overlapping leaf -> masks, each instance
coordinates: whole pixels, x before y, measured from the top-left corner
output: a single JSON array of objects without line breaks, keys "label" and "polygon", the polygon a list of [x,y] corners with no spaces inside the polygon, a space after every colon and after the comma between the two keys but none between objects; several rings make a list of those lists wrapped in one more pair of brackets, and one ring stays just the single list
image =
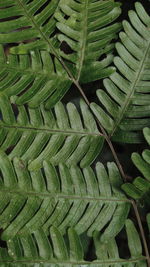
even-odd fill
[{"label": "overlapping leaf", "polygon": [[[59,21],[56,25],[59,30],[62,33],[57,35],[60,42],[65,42],[69,46],[72,51],[68,54],[60,51],[61,56],[65,59],[74,64],[71,67],[71,63],[68,67],[72,68],[75,74],[76,80],[80,80],[81,83],[90,82],[107,76],[114,72],[114,68],[107,68],[111,62],[113,57],[109,55],[112,51],[114,47],[114,44],[111,44],[112,39],[116,39],[116,33],[121,29],[120,23],[113,23],[120,14],[121,13],[120,4],[113,1],[94,1],[85,0],[81,1],[69,0],[60,0],[59,7],[55,14],[55,18]],[[105,59],[101,60],[101,56],[105,56]]]},{"label": "overlapping leaf", "polygon": [[54,15],[57,9],[60,0],[50,0],[52,1],[42,0],[37,1],[35,0],[6,0],[0,2],[0,20],[1,18],[0,27],[0,44],[17,43],[21,43],[20,47],[14,47],[13,52],[17,52],[19,48],[19,53],[25,53],[32,50],[37,49],[45,49],[54,53],[55,41],[52,37],[55,30],[55,26],[56,22],[55,23]]},{"label": "overlapping leaf", "polygon": [[56,169],[48,160],[43,162],[43,169],[29,172],[24,161],[19,158],[15,157],[12,163],[4,152],[0,151],[0,158],[1,182],[0,189],[0,226],[3,230],[1,237],[5,240],[12,238],[17,234],[33,233],[37,229],[43,229],[46,235],[52,225],[57,227],[63,234],[68,227],[73,227],[79,235],[86,231],[90,237],[95,230],[99,231],[104,230],[100,240],[104,242],[116,236],[123,227],[129,211],[130,203],[120,189],[122,182],[118,169],[114,163],[108,163],[108,172],[101,163],[97,163],[95,173],[90,166],[82,169],[76,166],[70,166],[70,169],[64,164],[60,164]]},{"label": "overlapping leaf", "polygon": [[[120,23],[113,23],[120,13],[119,4],[112,1],[60,0],[5,0],[5,3],[0,3],[0,44],[13,43],[18,44],[10,50],[15,55],[10,55],[5,58],[2,46],[0,60],[1,69],[0,76],[0,109],[1,113],[0,132],[0,224],[2,240],[7,241],[8,250],[0,248],[0,266],[57,266],[113,266],[117,267],[132,266],[146,266],[145,257],[142,256],[142,247],[136,230],[130,220],[126,220],[131,203],[120,189],[122,184],[119,172],[114,163],[108,163],[107,170],[101,163],[97,163],[95,171],[90,167],[102,148],[103,142],[93,116],[88,107],[82,100],[80,105],[81,117],[75,106],[70,103],[65,107],[58,101],[63,97],[73,82],[79,86],[78,82],[84,83],[89,82],[105,77],[114,72],[114,68],[107,68],[113,58],[110,54],[114,46],[110,43],[120,29]],[[114,60],[120,74],[112,74],[110,80],[104,80],[108,94],[100,91],[98,93],[100,100],[106,111],[95,105],[90,105],[103,126],[115,140],[129,141],[129,137],[136,142],[140,139],[137,131],[149,123],[149,68],[149,29],[150,19],[140,4],[136,4],[136,12],[130,12],[132,26],[125,21],[124,26],[126,33],[121,33],[123,45],[118,44],[117,49],[122,57]],[[115,238],[122,229],[126,223],[128,242],[131,258],[127,259],[121,259]],[[82,245],[82,235],[86,231],[89,239],[94,237],[95,251],[95,261],[87,262]],[[63,52],[59,47],[63,42],[71,48],[70,54]],[[58,39],[54,38],[57,19]],[[54,106],[54,110],[48,109]]]},{"label": "overlapping leaf", "polygon": [[32,170],[39,169],[42,165],[43,160],[49,159],[52,164],[57,165],[60,163],[65,163],[69,166],[78,164],[79,163],[81,167],[89,166],[94,160],[100,152],[103,145],[103,138],[100,134],[93,116],[90,112],[88,107],[83,100],[80,104],[81,117],[74,104],[68,102],[66,109],[61,102],[57,103],[53,111],[51,110],[45,110],[43,106],[35,109],[26,108],[23,106],[11,106],[8,99],[4,96],[0,100],[0,104],[2,116],[2,119],[0,123],[0,132],[1,148],[9,154],[9,158],[13,159],[15,156],[20,157],[28,164],[29,162],[29,169]]},{"label": "overlapping leaf", "polygon": [[136,11],[129,11],[130,23],[126,21],[123,21],[124,32],[120,32],[121,43],[116,43],[116,48],[119,56],[114,58],[114,63],[117,68],[117,72],[111,75],[109,79],[104,79],[104,85],[107,91],[101,90],[97,90],[97,95],[100,101],[101,107],[94,103],[90,105],[93,111],[98,118],[102,125],[108,132],[110,136],[113,140],[130,143],[137,143],[141,141],[141,132],[143,128],[150,125],[150,83],[150,33],[149,28],[150,22],[150,18],[144,9],[141,3],[137,2],[135,5]]},{"label": "overlapping leaf", "polygon": [[[53,37],[56,28],[55,26],[56,22],[54,15],[59,3],[59,0],[54,0],[50,1],[44,0],[31,0],[33,1],[25,0],[18,0],[14,1],[7,0],[0,3],[0,43],[9,47],[10,47],[11,53],[19,53],[19,56],[12,55],[5,59],[1,46],[0,57],[1,76],[0,87],[2,92],[8,96],[13,95],[19,95],[18,104],[23,104],[29,102],[31,107],[36,107],[45,100],[47,108],[52,106],[61,99],[71,86],[71,82],[66,71],[62,65],[58,63],[59,56],[56,51],[59,45],[57,40]],[[55,55],[54,61],[51,54]],[[14,47],[11,48],[13,42]],[[25,53],[29,55],[21,55]]]},{"label": "overlapping leaf", "polygon": [[105,266],[128,267],[135,267],[139,266],[142,267],[146,267],[146,260],[144,256],[142,256],[142,247],[140,239],[137,231],[132,221],[128,220],[126,222],[126,228],[127,240],[130,253],[131,257],[128,259],[124,259],[119,256],[119,248],[115,239],[111,239],[108,243],[102,243],[99,238],[98,233],[95,232],[93,236],[94,242],[94,246],[96,254],[96,259],[92,261],[87,260],[81,236],[77,235],[76,231],[72,228],[69,229],[66,237],[64,238],[58,229],[52,226],[50,229],[48,238],[43,231],[35,231],[33,235],[17,236],[14,238],[7,241],[8,249],[0,249],[0,261],[3,262],[1,266],[7,266],[8,263],[10,267],[11,266],[35,266],[46,267],[50,266],[57,267],[61,266],[68,267],[90,266],[95,267]]},{"label": "overlapping leaf", "polygon": [[[69,89],[72,82],[76,83],[79,79],[83,82],[87,82],[106,77],[115,71],[107,66],[112,62],[113,55],[108,55],[104,60],[98,61],[100,57],[112,52],[114,45],[109,43],[116,37],[116,33],[120,30],[120,23],[112,23],[119,15],[121,11],[118,4],[113,1],[109,0],[104,3],[98,1],[94,3],[85,0],[78,3],[73,0],[69,1],[51,0],[30,0],[6,0],[5,3],[0,3],[0,44],[16,44],[9,50],[15,54],[20,54],[33,53],[32,51],[39,51],[46,50],[51,62],[47,68],[46,73],[42,73],[38,74],[44,68],[41,65],[41,52],[38,52],[39,69],[37,66],[37,77],[34,73],[35,69],[32,63],[33,55],[29,56],[23,55],[18,58],[14,57],[14,61],[8,66],[1,66],[7,69],[3,76],[9,74],[12,79],[12,68],[17,76],[16,83],[21,80],[23,86],[24,73],[20,71],[19,65],[16,69],[17,61],[21,60],[21,64],[25,64],[24,61],[28,60],[27,66],[23,68],[29,83],[28,94],[26,92],[26,87],[19,90],[23,92],[24,97],[21,98],[24,103],[31,101],[30,105],[34,107],[44,100],[50,99],[46,104],[46,108],[51,107],[59,100],[60,100]],[[76,46],[77,57],[73,55],[66,55],[59,50],[59,48],[63,39],[68,40],[70,46]],[[56,17],[61,22],[57,23],[58,28],[63,34],[58,35],[60,40],[56,39]],[[12,91],[10,87],[14,84],[7,86],[9,96]],[[61,56],[67,57],[67,61],[63,62]],[[48,59],[44,58],[43,65],[47,64]],[[77,74],[74,64],[77,60]],[[58,71],[58,60],[61,64]],[[58,59],[52,61],[51,56]],[[37,81],[33,81],[36,77],[41,83]],[[74,44],[78,39],[79,45]],[[68,21],[64,16],[68,14]],[[29,69],[32,74],[29,76]],[[79,18],[75,18],[78,13]],[[69,75],[71,80],[67,80]],[[0,86],[3,86],[3,81]],[[10,64],[9,60],[6,61]],[[85,11],[87,14],[85,17]],[[68,38],[73,38],[72,40]]]},{"label": "overlapping leaf", "polygon": [[[145,178],[139,177],[137,177],[133,182],[133,184],[129,183],[125,183],[122,187],[123,190],[131,197],[135,199],[142,199],[142,201],[145,201],[149,206],[150,200],[150,149],[145,149],[142,154],[142,156],[137,153],[133,153],[132,156],[132,160],[135,165],[143,175],[144,177]],[[145,128],[143,131],[145,138],[150,146],[150,128]]]},{"label": "overlapping leaf", "polygon": [[37,51],[33,51],[28,55],[19,55],[21,56],[11,55],[5,56],[4,48],[0,45],[0,69],[1,67],[0,76],[0,100],[2,104],[4,94],[8,98],[13,95],[19,95],[16,102],[18,105],[27,103],[31,108],[38,107],[40,103],[45,102],[47,107],[52,106],[59,100],[63,97],[67,90],[70,88],[71,82],[65,71],[57,60],[55,60],[55,68],[51,57],[49,53],[45,51],[40,52],[36,50]]}]

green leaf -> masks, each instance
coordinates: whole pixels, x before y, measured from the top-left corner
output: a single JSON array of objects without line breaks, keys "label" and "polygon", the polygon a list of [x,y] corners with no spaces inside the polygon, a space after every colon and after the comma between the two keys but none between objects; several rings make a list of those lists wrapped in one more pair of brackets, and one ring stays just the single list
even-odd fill
[{"label": "green leaf", "polygon": [[52,226],[50,229],[50,233],[52,241],[54,245],[53,245],[55,257],[59,260],[66,261],[68,259],[68,255],[67,248],[65,244],[64,240],[61,234],[57,229],[57,228]]},{"label": "green leaf", "polygon": [[56,22],[55,23],[54,15],[57,9],[60,0],[45,1],[47,0],[31,1],[17,0],[13,1],[5,1],[5,6],[2,2],[0,5],[2,8],[0,11],[0,19],[5,19],[0,24],[0,44],[13,43],[20,43],[20,45],[12,48],[11,52],[27,53],[26,52],[36,49],[45,49],[54,52],[55,42],[51,36],[52,36],[55,30],[55,26]]},{"label": "green leaf", "polygon": [[127,143],[138,143],[143,140],[141,132],[143,128],[150,125],[150,106],[149,104],[150,98],[149,94],[150,90],[149,72],[150,73],[149,65],[150,49],[150,35],[149,28],[150,18],[144,9],[141,3],[137,2],[135,6],[136,11],[129,11],[129,18],[130,22],[123,21],[124,32],[120,33],[121,42],[116,44],[116,48],[118,55],[114,59],[114,63],[117,71],[111,75],[109,79],[108,78],[104,80],[104,85],[106,90],[98,90],[97,95],[100,102],[100,106],[95,103],[91,103],[91,108],[103,127],[105,128],[112,140]]},{"label": "green leaf", "polygon": [[137,257],[142,254],[142,247],[140,239],[137,231],[132,221],[131,220],[127,220],[126,223],[127,232],[128,236],[128,242],[130,250],[131,256],[134,257],[132,258]]},{"label": "green leaf", "polygon": [[15,102],[20,105],[28,103],[31,108],[37,107],[44,102],[47,107],[51,106],[52,107],[61,99],[71,86],[71,82],[68,76],[61,66],[59,62],[55,59],[55,67],[49,52],[43,51],[31,51],[29,55],[19,55],[21,56],[11,55],[5,56],[3,47],[0,45],[0,65],[1,69],[0,76],[0,103],[1,107],[5,107],[5,98],[9,98],[14,95],[19,95]]},{"label": "green leaf", "polygon": [[[60,102],[55,105],[54,110],[45,110],[42,104],[39,108],[33,109],[29,108],[27,109],[23,106],[10,105],[9,99],[5,98],[5,102],[1,106],[2,119],[0,125],[1,149],[7,151],[10,146],[14,148],[9,152],[9,158],[20,157],[28,166],[30,170],[38,170],[42,165],[44,160],[49,160],[52,164],[57,165],[60,163],[65,163],[69,166],[78,164],[79,162],[81,167],[89,166],[99,154],[102,148],[104,139],[100,135],[94,118],[87,105],[84,101],[80,101],[81,112],[81,116],[74,104],[68,103],[66,107]],[[12,102],[19,100],[13,98]],[[19,114],[16,116],[16,112]]]},{"label": "green leaf", "polygon": [[[17,235],[24,235],[28,233],[33,233],[40,228],[47,234],[51,226],[55,226],[64,234],[69,227],[73,227],[78,234],[82,234],[86,231],[90,237],[95,230],[103,232],[101,238],[105,243],[110,238],[114,238],[122,230],[130,208],[130,203],[119,188],[121,182],[118,170],[114,163],[108,163],[108,172],[101,163],[97,163],[95,173],[90,166],[81,169],[77,166],[70,166],[70,169],[64,164],[59,164],[57,168],[52,165],[49,161],[43,162],[43,168],[39,170],[30,172],[27,168],[25,162],[18,158],[14,158],[12,163],[7,156],[1,150],[0,155],[1,186],[0,203],[0,227],[4,230],[1,236],[3,240],[8,240],[13,238]],[[70,230],[69,235],[73,243],[73,249],[75,249],[78,239],[75,233]],[[77,251],[73,257],[81,258],[82,252]],[[54,240],[58,233],[52,228]],[[117,177],[120,179],[113,184],[113,180]],[[2,168],[7,164],[8,168]],[[58,243],[58,251],[60,249]],[[14,179],[12,184],[11,179]]]},{"label": "green leaf", "polygon": [[[108,0],[104,2],[98,0],[94,2],[89,1],[85,0],[78,2],[71,0],[60,0],[59,7],[56,13],[55,12],[55,17],[58,21],[56,25],[59,31],[58,35],[58,39],[61,43],[64,42],[68,45],[71,50],[71,53],[66,53],[60,50],[60,54],[62,57],[70,62],[72,62],[75,73],[76,80],[80,81],[81,83],[85,83],[97,80],[105,77],[109,75],[114,72],[114,68],[108,68],[108,66],[112,61],[113,58],[111,54],[114,48],[114,44],[111,44],[112,39],[116,39],[116,34],[121,28],[120,23],[113,23],[118,17],[121,13],[120,4],[113,1]],[[98,59],[102,56],[105,56],[104,60]]]},{"label": "green leaf", "polygon": [[[147,149],[143,151],[142,156],[138,153],[132,153],[132,157],[131,157],[134,164],[144,177],[136,177],[132,184],[130,183],[126,183],[122,185],[122,189],[126,192],[126,194],[135,199],[137,199],[141,200],[145,202],[149,205],[150,199],[150,150],[148,149]],[[150,129],[148,128],[144,128],[143,131],[145,138],[149,143],[150,135]]]},{"label": "green leaf", "polygon": [[[92,237],[92,239],[94,242],[94,248],[96,252],[96,258],[90,261],[86,259],[86,255],[83,249],[83,242],[81,236],[77,234],[75,230],[69,228],[66,236],[63,236],[59,230],[55,227],[51,227],[50,231],[50,235],[48,238],[42,230],[38,231],[35,231],[33,235],[28,234],[26,235],[14,237],[13,239],[9,239],[7,243],[9,249],[0,249],[0,260],[4,262],[4,264],[9,264],[9,266],[14,266],[13,263],[17,266],[35,266],[39,263],[41,267],[53,266],[54,267],[65,266],[70,267],[77,266],[75,267],[88,266],[98,267],[101,266],[107,266],[124,267],[139,266],[146,267],[146,258],[142,254],[142,248],[139,236],[137,231],[132,221],[128,220],[126,222],[126,230],[128,245],[131,256],[130,258],[126,259],[119,256],[120,249],[115,239],[111,239],[107,244],[100,241],[98,232],[95,232]],[[79,255],[72,259],[72,255],[78,255]],[[80,247],[81,253],[79,250]]]},{"label": "green leaf", "polygon": [[[35,1],[14,0],[6,2],[6,5],[1,4],[0,17],[1,21],[0,26],[0,44],[4,45],[11,44],[9,53],[16,54],[20,56],[11,55],[5,60],[2,54],[2,66],[3,71],[0,74],[2,77],[0,85],[4,94],[8,96],[19,94],[18,104],[22,104],[29,103],[30,107],[35,108],[41,103],[45,101],[45,107],[48,108],[52,107],[64,96],[71,86],[72,83],[79,86],[78,82],[85,83],[97,80],[108,76],[114,72],[114,68],[109,66],[113,59],[112,51],[114,50],[114,45],[110,42],[117,37],[117,33],[121,27],[121,23],[113,23],[121,13],[120,4],[110,0],[99,4],[99,0],[94,3],[85,0],[79,3],[73,0],[55,0],[49,1],[43,0]],[[64,41],[74,52],[70,54],[62,51],[61,46]],[[105,57],[101,61],[100,57]]]}]

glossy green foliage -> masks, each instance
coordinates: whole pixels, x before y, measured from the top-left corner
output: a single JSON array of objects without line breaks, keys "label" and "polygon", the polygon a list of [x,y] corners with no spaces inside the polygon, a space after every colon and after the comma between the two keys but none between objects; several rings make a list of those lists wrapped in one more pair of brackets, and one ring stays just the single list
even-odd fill
[{"label": "glossy green foliage", "polygon": [[150,70],[149,64],[150,60],[150,33],[149,29],[150,21],[150,17],[146,12],[141,4],[137,2],[135,6],[136,11],[129,11],[129,15],[130,23],[126,21],[123,21],[124,32],[120,33],[121,42],[116,44],[118,55],[114,60],[117,71],[111,75],[109,79],[104,79],[104,85],[107,91],[101,90],[97,90],[97,95],[102,107],[94,103],[91,104],[91,108],[103,126],[109,134],[115,141],[131,143],[137,143],[142,141],[141,133],[142,129],[150,124],[150,120],[149,116],[150,112]]},{"label": "glossy green foliage", "polygon": [[[72,83],[77,83],[74,81],[88,82],[106,77],[114,72],[114,68],[109,66],[113,58],[112,52],[114,47],[111,43],[112,39],[116,38],[116,34],[121,28],[120,23],[113,23],[120,14],[121,10],[119,4],[109,0],[105,3],[97,1],[93,3],[86,0],[79,2],[72,0],[54,0],[50,1],[42,0],[11,0],[6,0],[4,4],[1,0],[0,7],[0,40],[0,44],[11,44],[10,52],[14,54],[19,54],[19,57],[13,56],[5,62],[8,65],[3,65],[5,60],[1,60],[0,65],[3,69],[2,76],[3,78],[0,85],[2,88],[9,71],[9,83],[7,86],[7,95],[17,94],[21,94],[19,103],[25,103],[29,102],[29,106],[37,107],[39,103],[46,101],[46,108],[51,107],[61,99],[69,89]],[[67,42],[71,48],[74,48],[75,53],[71,55],[64,54],[59,48],[63,41]],[[105,56],[104,60],[99,60],[100,56]],[[68,59],[63,62],[62,57]],[[56,23],[58,19],[59,21],[56,29]],[[65,18],[66,14],[68,17],[67,21]]]},{"label": "glossy green foliage", "polygon": [[[136,177],[132,184],[130,183],[124,183],[126,184],[122,185],[122,189],[131,197],[135,199],[141,199],[149,204],[150,202],[150,149],[145,149],[142,154],[142,156],[138,153],[133,153],[132,156],[132,160],[135,165],[140,172],[141,172],[144,177]],[[144,134],[144,136],[150,146],[150,128],[144,128],[143,132]]]},{"label": "glossy green foliage", "polygon": [[29,107],[34,108],[39,106],[39,104],[44,102],[47,108],[51,107],[61,99],[70,87],[71,83],[68,76],[65,71],[62,67],[58,60],[55,60],[55,65],[53,62],[50,54],[46,51],[42,51],[34,50],[36,51],[31,51],[29,55],[11,55],[5,56],[4,50],[2,46],[0,46],[0,103],[4,103],[4,96],[9,98],[13,95],[18,95],[16,103],[20,105],[28,103]]},{"label": "glossy green foliage", "polygon": [[[9,43],[18,44],[10,49],[12,53],[17,53],[21,54],[19,57],[11,55],[6,58],[4,58],[3,48],[0,49],[0,65],[1,69],[0,78],[1,79],[0,86],[1,89],[8,97],[12,95],[20,95],[18,102],[18,104],[26,103],[30,102],[30,106],[37,107],[41,102],[46,101],[46,107],[52,107],[59,100],[63,97],[70,87],[71,83],[66,72],[60,64],[58,64],[58,60],[52,60],[50,53],[56,54],[55,48],[58,48],[58,43],[53,36],[56,28],[56,21],[54,18],[54,14],[57,9],[60,0],[45,1],[47,0],[30,1],[28,0],[8,0],[0,2],[0,19],[2,20],[0,23],[0,43],[4,45]],[[26,53],[30,53],[27,55],[21,55]],[[47,50],[44,52],[41,50]]]},{"label": "glossy green foliage", "polygon": [[[110,0],[106,1],[94,1],[84,0],[80,1],[70,0],[60,0],[59,7],[55,14],[55,18],[59,21],[56,25],[60,32],[62,32],[58,34],[58,40],[61,42],[65,42],[69,46],[71,50],[69,54],[62,51],[60,51],[60,55],[65,59],[74,64],[68,66],[74,70],[76,79],[83,83],[90,82],[107,76],[114,72],[114,68],[107,68],[110,63],[112,62],[113,56],[110,54],[114,48],[114,44],[111,44],[111,40],[116,38],[116,34],[121,28],[120,23],[112,23],[114,22],[121,13],[120,4]],[[104,60],[99,60],[102,55],[106,55]]]},{"label": "glossy green foliage", "polygon": [[20,43],[20,46],[12,48],[11,52],[18,52],[22,54],[35,49],[45,49],[49,51],[53,52],[55,44],[54,38],[51,38],[55,30],[55,26],[56,22],[54,18],[54,15],[57,9],[60,0],[45,1],[47,0],[37,0],[39,1],[34,0],[30,1],[31,0],[6,0],[0,2],[0,19],[2,19],[0,26],[0,44],[13,43]]},{"label": "glossy green foliage", "polygon": [[[123,22],[124,32],[120,33],[121,42],[116,45],[119,56],[114,59],[115,66],[109,67],[113,60],[114,43],[122,26],[118,18],[121,12],[120,2],[112,0],[6,0],[0,2],[0,222],[1,236],[0,249],[0,266],[5,267],[17,266],[24,267],[74,267],[97,267],[101,266],[116,267],[146,267],[146,259],[143,255],[141,240],[132,222],[128,218],[132,202],[121,189],[123,182],[118,167],[121,168],[109,139],[132,143],[141,141],[140,131],[145,125],[149,126],[149,82],[149,53],[150,36],[149,31],[150,19],[140,3],[136,3],[136,12],[131,11],[129,15],[131,23]],[[98,90],[97,94],[100,101],[100,106],[94,103],[90,105],[86,104],[90,101],[84,94],[81,84],[97,81],[109,76],[104,82],[106,90]],[[144,186],[149,184],[149,168],[150,154],[147,149],[142,158],[137,154],[133,155],[134,162],[144,175],[146,179],[141,178]],[[104,136],[110,146],[119,167],[114,163],[107,163],[107,167],[96,161],[104,145]],[[76,99],[77,105],[70,103],[64,105],[60,101],[70,88],[74,89],[72,84],[76,85],[86,102]],[[122,258],[122,252],[119,245],[125,239],[130,254]],[[92,242],[92,257],[87,256],[88,245]],[[146,139],[150,143],[149,129],[144,130]],[[148,215],[148,227],[150,220]],[[108,133],[107,137],[104,128]]]},{"label": "glossy green foliage", "polygon": [[59,164],[56,169],[48,160],[43,162],[43,168],[39,170],[30,172],[26,166],[25,162],[16,156],[12,162],[3,151],[0,151],[0,162],[1,178],[0,182],[1,186],[0,191],[0,226],[3,230],[1,237],[4,240],[8,240],[18,234],[32,233],[38,229],[43,229],[44,233],[48,233],[49,229],[52,225],[57,227],[64,235],[67,227],[74,227],[78,234],[86,232],[90,237],[95,230],[100,231],[104,230],[101,236],[101,241],[104,242],[110,238],[114,238],[120,231],[123,227],[129,211],[130,203],[126,198],[124,194],[120,189],[122,182],[118,169],[114,163],[108,163],[108,172],[101,163],[97,163],[95,174],[91,167],[87,167],[82,169],[76,166],[72,166],[69,168],[64,164]]},{"label": "glossy green foliage", "polygon": [[1,150],[6,151],[11,147],[12,149],[8,152],[10,161],[17,156],[24,160],[28,166],[29,170],[36,170],[41,168],[43,160],[49,160],[52,164],[57,165],[60,163],[64,163],[69,166],[78,164],[79,163],[81,167],[90,166],[102,149],[104,139],[99,133],[95,120],[88,107],[82,99],[80,102],[80,109],[82,117],[73,103],[68,103],[66,107],[60,102],[55,105],[54,110],[45,110],[43,106],[35,109],[27,108],[24,106],[17,106],[12,103],[17,102],[19,98],[13,98],[11,102],[5,97],[3,96],[0,102],[1,106],[0,107],[2,115],[2,119],[0,122],[0,134]]},{"label": "glossy green foliage", "polygon": [[128,242],[129,246],[130,255],[131,255],[129,259],[124,259],[119,256],[119,249],[116,242],[115,238],[111,239],[108,243],[101,242],[98,232],[94,233],[92,238],[94,242],[94,246],[96,257],[96,259],[90,262],[86,259],[86,255],[84,249],[82,237],[76,233],[76,232],[73,228],[69,228],[67,234],[64,238],[60,231],[56,227],[52,226],[49,231],[48,236],[41,230],[35,231],[33,235],[29,234],[25,235],[19,235],[13,238],[8,240],[7,244],[8,248],[8,252],[6,249],[0,249],[0,260],[6,261],[0,266],[18,266],[22,266],[26,267],[31,266],[35,266],[46,267],[50,266],[55,267],[82,267],[87,266],[98,267],[102,266],[131,267],[146,267],[145,257],[142,254],[142,247],[140,239],[137,231],[132,221],[128,220],[126,222],[126,232],[127,238],[126,242]]}]

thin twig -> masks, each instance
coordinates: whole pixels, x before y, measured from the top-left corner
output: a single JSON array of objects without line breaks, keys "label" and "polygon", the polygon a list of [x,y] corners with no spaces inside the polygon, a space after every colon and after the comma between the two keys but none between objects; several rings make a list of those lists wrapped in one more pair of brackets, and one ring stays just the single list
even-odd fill
[{"label": "thin twig", "polygon": [[[110,139],[108,135],[98,120],[99,119],[96,119],[99,127],[101,131],[102,132],[99,132],[100,135],[104,137],[109,146],[115,161],[116,161],[116,163],[123,179],[125,182],[126,180],[126,176],[122,167],[119,160],[114,148]],[[73,82],[76,86],[83,97],[87,105],[90,107],[90,103],[83,90],[78,81],[76,80],[75,79],[70,71],[66,66],[63,61],[60,62],[62,63],[64,67],[66,67],[66,72],[67,70],[68,74]],[[92,113],[94,112],[91,110]],[[95,115],[93,114],[94,116],[95,118]]]},{"label": "thin twig", "polygon": [[117,153],[116,153],[112,143],[109,137],[106,132],[101,125],[99,121],[98,120],[98,124],[100,128],[105,139],[109,146],[113,156],[115,160],[121,175],[125,183],[126,181],[126,176],[123,169],[121,164],[118,158]]},{"label": "thin twig", "polygon": [[[105,130],[101,125],[99,121],[97,120],[98,125],[102,133],[99,133],[102,135],[103,134],[104,137],[109,146],[113,156],[115,160],[121,175],[125,182],[126,180],[126,176],[123,169],[121,164],[119,160],[116,152],[110,139]],[[136,204],[132,199],[131,202],[133,206],[137,220],[139,227],[143,244],[145,252],[148,265],[148,267],[150,267],[150,257],[148,248],[147,243],[145,236],[144,230],[142,224],[138,209]],[[79,83],[73,77],[73,81],[75,85],[76,85],[83,97],[88,106],[90,106],[90,103],[83,91]],[[72,74],[71,75],[72,77]]]},{"label": "thin twig", "polygon": [[150,256],[146,240],[144,231],[143,227],[139,213],[136,203],[134,200],[131,200],[132,205],[137,219],[138,225],[140,230],[141,236],[143,243],[144,248],[147,260],[148,266],[149,267],[150,267]]},{"label": "thin twig", "polygon": [[[99,119],[96,119],[99,127],[101,131],[99,134],[104,136],[105,139],[109,146],[113,156],[117,165],[121,175],[124,181],[126,181],[126,176],[123,169],[121,164],[118,158],[117,154],[109,137],[107,133],[98,120]],[[131,200],[131,202],[133,206],[137,220],[139,227],[141,235],[142,240],[144,247],[145,252],[148,265],[148,267],[150,267],[150,257],[146,240],[142,224],[138,210],[137,206],[133,200]],[[61,59],[60,63],[61,62],[68,74],[71,79],[76,86],[83,97],[88,106],[90,107],[90,103],[83,90],[78,81],[75,79],[70,71],[63,61]],[[95,115],[94,116],[95,118]]]}]

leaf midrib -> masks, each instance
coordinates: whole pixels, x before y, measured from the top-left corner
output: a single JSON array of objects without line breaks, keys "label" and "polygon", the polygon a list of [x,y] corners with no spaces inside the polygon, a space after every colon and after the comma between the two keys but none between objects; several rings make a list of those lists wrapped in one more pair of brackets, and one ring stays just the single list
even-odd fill
[{"label": "leaf midrib", "polygon": [[64,267],[64,264],[70,266],[70,264],[73,265],[77,265],[81,266],[84,265],[88,265],[94,267],[94,265],[97,266],[97,264],[103,265],[105,264],[109,264],[107,265],[118,263],[122,264],[133,263],[137,263],[141,261],[146,260],[146,257],[142,256],[144,257],[139,257],[132,259],[133,258],[129,259],[125,260],[126,259],[112,259],[104,261],[102,260],[97,260],[92,262],[84,261],[85,260],[81,261],[62,261],[62,259],[60,263],[60,261],[52,260],[45,260],[41,259],[37,260],[6,260],[0,261],[0,263],[25,263],[23,264],[30,263],[49,263],[58,265],[63,265]]},{"label": "leaf midrib", "polygon": [[61,58],[56,51],[54,47],[51,43],[49,39],[42,31],[38,25],[33,18],[28,12],[28,10],[27,10],[25,5],[23,4],[21,0],[15,0],[17,1],[19,6],[24,10],[26,17],[27,17],[29,18],[36,29],[40,34],[44,40],[45,41],[48,43],[55,56],[59,59]]},{"label": "leaf midrib", "polygon": [[0,128],[11,129],[16,129],[24,131],[32,131],[49,133],[56,134],[73,135],[90,136],[102,136],[102,134],[98,133],[83,131],[83,132],[72,130],[62,130],[58,129],[40,128],[25,126],[11,125],[13,126],[9,125],[4,125],[0,124]]},{"label": "leaf midrib", "polygon": [[116,202],[124,204],[125,203],[130,203],[131,205],[131,200],[122,197],[118,198],[114,196],[113,196],[109,198],[100,196],[101,197],[96,197],[80,195],[67,195],[60,193],[56,193],[54,194],[46,192],[41,192],[29,191],[30,190],[26,191],[28,192],[19,190],[20,191],[7,189],[4,188],[4,190],[0,189],[0,192],[3,193],[13,194],[27,196],[34,196],[46,198],[52,198],[57,200],[61,199],[76,200],[86,201],[91,202],[96,202],[94,201],[106,203]]},{"label": "leaf midrib", "polygon": [[139,66],[139,70],[137,71],[135,81],[134,81],[132,85],[132,82],[131,83],[132,86],[131,87],[130,86],[131,90],[129,90],[129,94],[127,96],[126,100],[120,110],[121,110],[120,115],[116,121],[114,122],[116,122],[113,129],[112,130],[112,131],[110,135],[111,138],[114,134],[116,130],[120,124],[125,115],[125,114],[132,99],[133,94],[134,96],[135,90],[136,88],[141,76],[143,69],[145,60],[147,56],[150,46],[150,40],[148,43],[147,49],[146,49],[142,60]]},{"label": "leaf midrib", "polygon": [[57,52],[55,48],[51,43],[49,39],[49,38],[46,37],[46,36],[41,30],[38,26],[36,22],[34,21],[33,17],[28,14],[28,11],[21,1],[22,0],[16,0],[22,9],[24,10],[25,14],[26,17],[29,18],[36,29],[40,34],[44,40],[45,41],[46,41],[52,50],[56,58],[59,60],[60,64],[61,64],[72,81],[76,86],[83,97],[88,105],[89,105],[89,102],[80,85],[78,81],[79,80],[76,80],[72,73],[69,69],[65,63],[62,59],[60,55]]},{"label": "leaf midrib", "polygon": [[82,23],[83,23],[82,41],[81,50],[81,55],[79,63],[79,68],[77,77],[77,81],[79,81],[83,65],[85,56],[85,52],[87,40],[87,24],[88,14],[88,10],[89,0],[85,0],[85,3],[83,9],[84,7],[84,11],[83,13],[84,19]]}]

